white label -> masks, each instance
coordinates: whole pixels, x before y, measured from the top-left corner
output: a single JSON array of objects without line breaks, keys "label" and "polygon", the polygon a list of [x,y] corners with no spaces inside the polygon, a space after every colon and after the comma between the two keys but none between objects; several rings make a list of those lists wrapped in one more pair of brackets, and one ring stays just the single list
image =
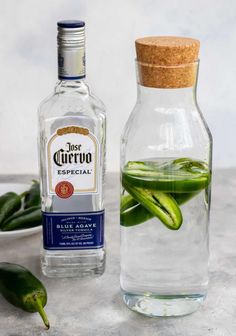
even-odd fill
[{"label": "white label", "polygon": [[79,48],[81,49],[74,49],[76,50],[71,49],[65,50],[67,49],[59,49],[58,52],[58,70],[59,78],[65,79],[70,78],[80,78],[85,76],[85,52],[84,48]]},{"label": "white label", "polygon": [[88,194],[97,192],[97,172],[99,149],[99,145],[96,137],[86,128],[75,126],[68,126],[56,130],[58,131],[47,141],[47,172],[48,190],[49,194],[57,194],[57,189],[61,182],[70,182],[66,184],[73,188],[73,194]]}]

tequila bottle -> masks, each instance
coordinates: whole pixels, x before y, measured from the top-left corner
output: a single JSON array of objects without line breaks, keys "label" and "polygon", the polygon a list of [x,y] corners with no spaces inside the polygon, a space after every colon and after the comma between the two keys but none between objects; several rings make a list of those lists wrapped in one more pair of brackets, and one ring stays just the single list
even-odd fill
[{"label": "tequila bottle", "polygon": [[39,143],[42,207],[43,221],[43,247],[41,255],[42,270],[45,275],[51,277],[93,276],[103,274],[105,265],[104,232],[104,215],[103,192],[105,165],[105,152],[106,124],[105,109],[103,103],[91,93],[89,88],[85,81],[85,22],[68,20],[58,22],[58,81],[52,94],[41,103],[39,110]]}]

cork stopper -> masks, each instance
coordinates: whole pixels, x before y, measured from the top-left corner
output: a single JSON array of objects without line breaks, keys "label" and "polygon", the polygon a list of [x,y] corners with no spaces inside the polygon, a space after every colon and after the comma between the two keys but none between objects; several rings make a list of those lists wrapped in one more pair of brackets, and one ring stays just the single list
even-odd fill
[{"label": "cork stopper", "polygon": [[158,37],[152,36],[154,37],[146,37],[135,40],[136,48],[139,79],[139,83],[144,86],[159,88],[177,88],[190,87],[195,84],[197,72],[198,62],[197,64],[200,44],[198,40],[190,38],[169,36],[162,36]]}]

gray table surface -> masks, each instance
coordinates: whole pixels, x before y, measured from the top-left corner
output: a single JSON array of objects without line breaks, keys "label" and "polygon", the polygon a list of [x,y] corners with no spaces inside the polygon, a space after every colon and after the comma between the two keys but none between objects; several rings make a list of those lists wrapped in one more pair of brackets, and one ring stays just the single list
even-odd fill
[{"label": "gray table surface", "polygon": [[[96,336],[110,336],[114,335],[131,336],[229,336],[236,335],[236,198],[236,169],[217,170],[214,175],[212,204],[210,249],[211,253],[210,264],[210,286],[207,300],[198,312],[188,316],[175,318],[148,318],[131,311],[123,304],[119,291],[119,227],[118,204],[119,187],[118,174],[108,174],[106,190],[106,222],[107,264],[105,274],[99,278],[93,279],[48,279],[43,276],[40,270],[39,253],[41,241],[41,234],[8,242],[0,242],[0,260],[18,263],[27,267],[43,281],[48,291],[48,303],[46,308],[51,324],[50,331],[45,331],[38,315],[25,313],[7,303],[4,299],[0,296],[0,336],[7,336]],[[30,177],[20,177],[20,181],[28,181]],[[12,176],[7,179],[13,181],[18,178]],[[4,178],[0,176],[0,183]]]}]

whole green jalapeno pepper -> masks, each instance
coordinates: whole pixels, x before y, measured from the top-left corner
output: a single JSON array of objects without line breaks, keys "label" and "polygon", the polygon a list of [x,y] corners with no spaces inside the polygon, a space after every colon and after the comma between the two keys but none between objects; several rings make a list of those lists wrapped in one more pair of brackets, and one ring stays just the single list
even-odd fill
[{"label": "whole green jalapeno pepper", "polygon": [[2,225],[2,231],[7,231],[23,229],[37,226],[41,225],[42,221],[42,216],[41,209],[39,206],[35,206],[30,208],[20,211],[7,219]]},{"label": "whole green jalapeno pepper", "polygon": [[1,228],[4,221],[10,216],[21,208],[21,197],[15,193],[13,192],[8,192],[0,196],[0,228]]},{"label": "whole green jalapeno pepper", "polygon": [[38,181],[34,180],[33,179],[33,184],[32,184],[30,189],[26,192],[25,191],[24,205],[24,209],[27,209],[33,206],[39,206],[41,203],[40,190],[40,186]]},{"label": "whole green jalapeno pepper", "polygon": [[47,293],[45,288],[41,282],[31,272],[25,268],[19,265],[5,262],[0,262],[0,292],[5,299],[9,302],[15,306],[24,310],[31,313],[38,312],[42,318],[45,325],[49,330],[50,325],[46,314],[43,308],[47,302]]}]

